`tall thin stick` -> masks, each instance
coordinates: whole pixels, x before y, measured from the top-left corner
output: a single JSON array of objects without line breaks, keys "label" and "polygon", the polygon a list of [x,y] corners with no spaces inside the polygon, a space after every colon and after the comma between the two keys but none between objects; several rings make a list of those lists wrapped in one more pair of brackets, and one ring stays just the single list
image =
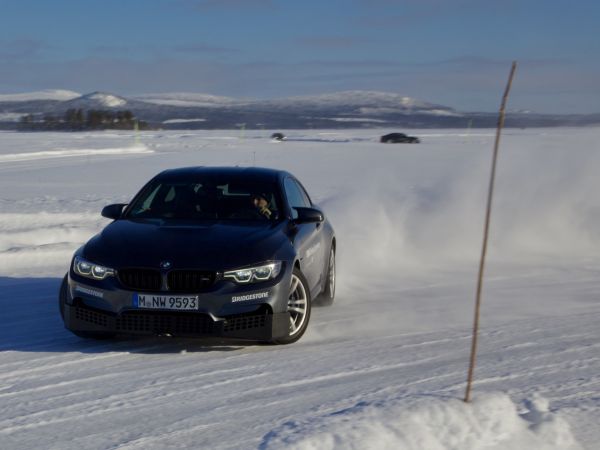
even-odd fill
[{"label": "tall thin stick", "polygon": [[482,288],[489,232],[492,203],[496,171],[496,166],[501,133],[505,119],[505,109],[517,64],[515,60],[512,65],[509,77],[502,100],[499,115],[493,153],[490,181],[489,184],[485,220],[483,242],[480,261],[476,294],[475,310],[473,330],[471,350],[466,391],[464,401],[469,403],[470,399],[473,378],[476,359],[480,312]]}]

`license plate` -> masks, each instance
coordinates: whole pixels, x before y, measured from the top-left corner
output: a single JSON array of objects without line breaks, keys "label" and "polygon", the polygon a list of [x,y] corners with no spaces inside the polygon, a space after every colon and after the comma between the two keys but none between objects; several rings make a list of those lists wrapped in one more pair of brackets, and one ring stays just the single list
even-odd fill
[{"label": "license plate", "polygon": [[198,310],[199,305],[198,296],[168,296],[162,295],[140,294],[137,293],[133,295],[133,306],[142,309],[155,309],[170,310],[193,311]]}]

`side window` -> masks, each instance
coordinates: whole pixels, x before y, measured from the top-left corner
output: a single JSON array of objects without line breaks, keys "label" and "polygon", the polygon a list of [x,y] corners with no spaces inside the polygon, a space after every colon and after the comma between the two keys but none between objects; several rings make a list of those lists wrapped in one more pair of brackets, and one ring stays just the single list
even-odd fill
[{"label": "side window", "polygon": [[134,211],[134,214],[145,211],[150,209],[151,205],[155,198],[161,186],[160,184],[156,186],[156,187],[145,200],[141,206],[142,207],[137,209],[139,210]]},{"label": "side window", "polygon": [[311,207],[313,206],[311,201],[303,186],[296,181],[295,184],[299,186],[298,187],[300,191],[304,201],[306,207]]},{"label": "side window", "polygon": [[[304,191],[294,180],[290,178],[286,178],[284,184],[286,196],[288,200],[290,207],[310,207],[311,205],[309,199]],[[292,208],[292,218],[297,218],[297,212]]]}]

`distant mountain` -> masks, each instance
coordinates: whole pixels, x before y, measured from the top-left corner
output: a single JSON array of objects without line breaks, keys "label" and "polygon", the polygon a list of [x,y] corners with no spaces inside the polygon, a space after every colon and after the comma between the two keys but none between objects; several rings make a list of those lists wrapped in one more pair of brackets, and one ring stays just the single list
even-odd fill
[{"label": "distant mountain", "polygon": [[73,91],[65,90],[42,90],[42,91],[14,94],[0,94],[0,103],[7,102],[24,102],[42,100],[67,101],[81,96],[81,94]]},{"label": "distant mountain", "polygon": [[[399,129],[404,128],[495,127],[497,119],[497,113],[460,112],[450,107],[431,103],[393,93],[373,91],[347,91],[328,94],[263,100],[257,99],[239,99],[195,93],[180,93],[150,94],[128,97],[105,92],[94,92],[83,95],[70,91],[43,91],[35,93],[0,95],[0,129],[14,129],[22,115],[32,114],[34,121],[41,121],[46,114],[60,119],[69,109],[119,111],[129,110],[139,119],[156,128],[179,129],[227,129],[243,127],[251,129],[353,128],[357,127]],[[600,115],[550,115],[521,111],[508,113],[506,123],[507,127],[571,126],[600,124]]]},{"label": "distant mountain", "polygon": [[129,101],[123,97],[108,93],[102,92],[93,92],[67,101],[70,107],[77,108],[91,109],[114,108],[125,108]]},{"label": "distant mountain", "polygon": [[240,102],[240,100],[228,97],[216,96],[207,94],[191,93],[165,93],[161,94],[147,94],[135,96],[134,99],[153,104],[187,107],[215,107],[232,105]]},{"label": "distant mountain", "polygon": [[396,94],[374,91],[344,91],[335,93],[311,96],[302,96],[271,100],[266,100],[259,102],[262,107],[281,109],[327,110],[360,115],[372,115],[396,113],[405,114],[418,114],[423,113],[437,115],[460,115],[450,107],[432,104]]}]

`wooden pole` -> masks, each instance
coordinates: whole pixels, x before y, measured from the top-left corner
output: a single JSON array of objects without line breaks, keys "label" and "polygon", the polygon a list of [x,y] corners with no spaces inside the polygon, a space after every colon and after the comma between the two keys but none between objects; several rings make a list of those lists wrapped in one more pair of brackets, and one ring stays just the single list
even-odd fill
[{"label": "wooden pole", "polygon": [[476,359],[479,325],[481,301],[482,288],[489,232],[492,203],[496,171],[497,159],[501,133],[505,119],[505,109],[507,101],[516,69],[517,64],[515,60],[512,65],[505,91],[501,103],[493,152],[491,173],[488,191],[487,204],[485,218],[483,242],[480,261],[476,294],[475,310],[470,360],[468,372],[466,391],[464,401],[468,402],[470,401],[473,378]]}]

